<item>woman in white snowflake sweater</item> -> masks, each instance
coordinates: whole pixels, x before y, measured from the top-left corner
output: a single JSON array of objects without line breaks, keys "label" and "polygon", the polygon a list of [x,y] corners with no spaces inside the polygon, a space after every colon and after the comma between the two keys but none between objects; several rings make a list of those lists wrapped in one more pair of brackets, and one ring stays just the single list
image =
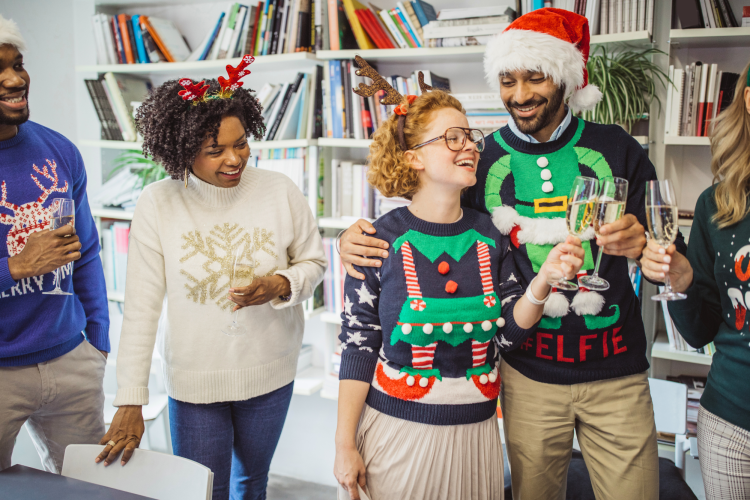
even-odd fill
[{"label": "woman in white snowflake sweater", "polygon": [[[335,475],[340,484],[339,500],[360,499],[364,489],[371,500],[409,499],[452,500],[457,499],[492,500],[503,496],[502,449],[496,416],[499,388],[499,352],[519,348],[536,327],[551,289],[546,280],[551,274],[574,276],[584,260],[579,239],[572,237],[553,248],[525,294],[515,277],[510,238],[499,233],[488,215],[459,206],[461,191],[476,183],[476,166],[485,141],[479,130],[470,130],[460,102],[447,93],[425,90],[420,97],[408,96],[393,116],[374,134],[368,180],[385,195],[411,198],[412,204],[389,212],[374,223],[378,237],[389,243],[388,258],[378,257],[378,267],[360,267],[364,281],[346,276],[343,321]],[[386,85],[380,76],[371,71],[369,76]]]},{"label": "woman in white snowflake sweater", "polygon": [[[169,401],[170,425],[175,454],[201,463],[214,471],[213,499],[264,498],[268,471],[290,403],[304,325],[302,302],[311,296],[327,265],[318,229],[304,196],[287,176],[246,166],[251,155],[247,136],[264,137],[260,105],[250,91],[239,87],[246,60],[226,79],[210,80],[207,87],[188,80],[170,81],[157,88],[138,110],[137,124],[144,137],[144,152],[162,164],[171,178],[149,185],[139,198],[131,228],[123,329],[117,359],[118,390],[114,405],[119,407],[110,429],[100,444],[108,444],[96,460],[111,464],[124,449],[121,463],[126,464],[145,430],[140,408],[149,401],[148,380],[162,304],[167,296],[166,327],[159,343]],[[242,244],[248,245],[254,280],[247,288],[229,289],[234,251]],[[231,312],[236,309],[247,334],[230,336],[221,332],[231,321]]]}]

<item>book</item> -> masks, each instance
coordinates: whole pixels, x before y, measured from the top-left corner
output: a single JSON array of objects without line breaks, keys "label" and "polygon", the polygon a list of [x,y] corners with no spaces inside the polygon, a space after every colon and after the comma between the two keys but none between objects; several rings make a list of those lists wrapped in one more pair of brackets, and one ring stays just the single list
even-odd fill
[{"label": "book", "polygon": [[109,72],[104,75],[104,79],[112,107],[118,120],[125,141],[136,141],[137,137],[133,117],[133,113],[132,102],[142,102],[151,90],[152,86],[150,80],[145,79],[132,75],[119,73],[115,74]]},{"label": "book", "polygon": [[119,22],[117,16],[113,16],[111,19],[112,29],[114,34],[114,38],[118,60],[118,64],[127,64],[127,60],[125,55],[123,42],[120,31]]},{"label": "book", "polygon": [[235,57],[240,38],[243,36],[243,30],[245,27],[245,20],[248,8],[242,4],[238,9],[235,21],[235,26],[232,32],[232,35],[228,43],[227,49],[224,53],[224,57],[219,58],[231,58]]},{"label": "book", "polygon": [[144,18],[150,33],[162,52],[166,57],[168,52],[173,62],[178,62],[185,61],[190,55],[190,50],[183,37],[174,25],[171,20],[167,20],[149,16],[141,16],[142,20]]},{"label": "book", "polygon": [[697,98],[698,106],[697,119],[695,135],[698,136],[703,136],[703,127],[705,122],[706,104],[706,96],[709,72],[707,67],[702,68],[699,92]]},{"label": "book", "polygon": [[510,15],[515,16],[515,11],[505,6],[489,6],[485,7],[469,7],[446,9],[441,9],[437,16],[437,20],[463,19],[470,18],[478,18],[491,16]]},{"label": "book", "polygon": [[717,82],[716,81],[718,70],[717,64],[710,64],[707,77],[707,86],[705,102],[704,124],[702,126],[702,136],[708,136],[711,119],[713,118],[714,95],[716,91]]},{"label": "book", "polygon": [[263,7],[263,2],[259,2],[257,6],[255,11],[255,15],[252,27],[252,31],[249,36],[248,41],[248,45],[245,49],[245,53],[253,55],[257,55],[257,38],[259,33],[260,25],[260,20],[262,15]]},{"label": "book", "polygon": [[136,49],[138,56],[139,62],[144,63],[150,63],[150,60],[146,51],[142,35],[140,28],[139,15],[133,15],[131,19],[132,24],[130,28],[133,32],[136,44]]},{"label": "book", "polygon": [[300,107],[306,84],[304,74],[299,73],[297,78],[290,91],[290,97],[288,101],[288,105],[279,112],[284,116],[280,121],[277,132],[274,136],[274,140],[286,140],[296,138],[301,110]]},{"label": "book", "polygon": [[355,38],[359,49],[366,50],[376,48],[368,36],[355,13],[355,10],[360,9],[365,9],[365,6],[356,0],[342,0],[343,7]]},{"label": "book", "polygon": [[408,22],[412,30],[416,35],[421,44],[424,45],[424,38],[422,28],[422,26],[419,21],[413,8],[411,3],[407,0],[406,2],[399,2],[398,5],[399,9],[406,15],[406,19]]},{"label": "book", "polygon": [[411,36],[400,18],[396,9],[392,9],[387,11],[388,14],[391,19],[393,24],[406,42],[408,48],[417,48],[418,46],[416,41]]},{"label": "book", "polygon": [[420,24],[423,26],[427,25],[429,22],[437,20],[436,12],[433,6],[421,0],[415,0],[411,2],[411,3],[416,15],[419,20]]},{"label": "book", "polygon": [[96,42],[97,64],[102,65],[116,63],[109,60],[109,54],[106,47],[104,38],[105,34],[104,30],[102,28],[102,23],[107,21],[103,20],[100,14],[92,15],[92,22],[95,40]]},{"label": "book", "polygon": [[125,25],[127,32],[133,59],[135,63],[142,63],[138,56],[136,44],[135,35],[133,30],[132,17],[128,17],[126,20],[126,25]]},{"label": "book", "polygon": [[469,24],[461,26],[435,26],[434,22],[424,26],[424,33],[425,39],[441,38],[456,37],[493,35],[502,32],[508,27],[509,23],[505,22],[496,24]]},{"label": "book", "polygon": [[397,22],[402,30],[410,41],[416,49],[423,46],[422,42],[419,38],[416,33],[412,28],[407,16],[398,6],[390,11],[389,11]]},{"label": "book", "polygon": [[128,26],[130,22],[130,17],[125,14],[119,14],[117,17],[117,21],[124,54],[126,63],[129,64],[136,64],[133,55],[129,33]]},{"label": "book", "polygon": [[327,0],[328,12],[329,37],[330,41],[330,50],[341,50],[339,34],[337,0]]},{"label": "book", "polygon": [[682,29],[704,28],[703,16],[701,11],[700,0],[676,0],[675,5],[675,10]]},{"label": "book", "polygon": [[102,86],[102,82],[98,80],[85,79],[84,81],[97,113],[101,126],[101,132],[104,139],[122,141],[123,139],[118,123],[106,94]]},{"label": "book", "polygon": [[145,49],[150,62],[154,63],[159,62],[166,62],[166,59],[163,55],[159,50],[150,34],[139,17],[139,22],[140,26],[141,36],[143,40]]},{"label": "book", "polygon": [[390,33],[392,34],[399,46],[399,48],[409,48],[410,46],[407,42],[401,30],[397,26],[387,10],[381,10],[377,13],[383,21],[387,27]]}]

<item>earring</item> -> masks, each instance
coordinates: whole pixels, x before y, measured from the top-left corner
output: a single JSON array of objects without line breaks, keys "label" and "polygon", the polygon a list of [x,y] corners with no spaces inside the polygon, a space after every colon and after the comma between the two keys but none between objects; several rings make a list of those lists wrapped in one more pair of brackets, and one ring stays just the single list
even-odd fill
[{"label": "earring", "polygon": [[184,179],[185,183],[184,185],[187,190],[188,184],[188,179],[189,171],[187,167],[186,166],[184,173]]}]

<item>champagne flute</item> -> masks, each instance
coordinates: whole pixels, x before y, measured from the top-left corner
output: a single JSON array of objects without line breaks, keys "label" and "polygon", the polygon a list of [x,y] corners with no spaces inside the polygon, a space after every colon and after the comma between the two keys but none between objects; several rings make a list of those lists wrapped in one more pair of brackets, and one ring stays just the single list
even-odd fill
[{"label": "champagne flute", "polygon": [[[665,249],[669,247],[675,240],[678,232],[678,207],[672,184],[669,180],[647,181],[646,188],[646,213],[648,229],[650,237],[655,240],[658,245]],[[654,300],[663,300],[670,301],[687,299],[686,294],[676,292],[672,290],[668,271],[664,279],[665,291],[650,298]]]},{"label": "champagne flute", "polygon": [[[50,230],[55,230],[68,225],[75,227],[75,215],[74,200],[65,198],[56,198],[52,200],[51,209]],[[55,288],[51,291],[42,293],[44,294],[57,295],[74,295],[61,289],[60,284],[63,277],[60,269],[53,270]],[[71,274],[72,272],[72,263],[71,265]]]},{"label": "champagne flute", "polygon": [[[246,242],[242,241],[235,250],[234,255],[232,272],[230,278],[230,288],[237,288],[249,286],[253,280],[254,274],[254,263],[252,257],[247,255],[248,246]],[[239,310],[233,312],[233,318],[232,323],[224,328],[222,332],[230,336],[237,336],[247,333],[247,328],[237,322]]]},{"label": "champagne flute", "polygon": [[[603,179],[600,191],[594,211],[593,223],[594,231],[597,236],[601,236],[600,230],[603,225],[612,223],[620,219],[623,215],[625,210],[628,190],[628,180],[615,177]],[[593,275],[589,276],[582,276],[578,281],[589,290],[602,291],[609,289],[610,285],[605,279],[599,277],[598,273],[603,251],[599,248],[597,259]]]},{"label": "champagne flute", "polygon": [[[568,200],[566,221],[569,234],[580,238],[585,231],[590,225],[592,221],[595,204],[598,192],[598,180],[590,177],[579,176],[575,178]],[[547,283],[557,289],[573,291],[578,290],[578,285],[565,279],[564,276],[549,276]]]}]

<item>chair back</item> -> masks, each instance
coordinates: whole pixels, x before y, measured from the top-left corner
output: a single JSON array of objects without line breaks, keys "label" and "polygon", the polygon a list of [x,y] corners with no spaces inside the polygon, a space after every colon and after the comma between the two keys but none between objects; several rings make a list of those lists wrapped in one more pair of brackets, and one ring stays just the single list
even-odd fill
[{"label": "chair back", "polygon": [[686,434],[687,386],[683,384],[659,379],[649,378],[650,391],[653,403],[656,428],[657,431],[679,435]]},{"label": "chair back", "polygon": [[213,483],[213,473],[205,466],[184,458],[148,450],[136,449],[126,466],[121,466],[119,460],[107,467],[101,462],[97,464],[93,461],[103,448],[101,445],[69,445],[65,451],[62,475],[68,477],[160,500],[211,500]]}]

